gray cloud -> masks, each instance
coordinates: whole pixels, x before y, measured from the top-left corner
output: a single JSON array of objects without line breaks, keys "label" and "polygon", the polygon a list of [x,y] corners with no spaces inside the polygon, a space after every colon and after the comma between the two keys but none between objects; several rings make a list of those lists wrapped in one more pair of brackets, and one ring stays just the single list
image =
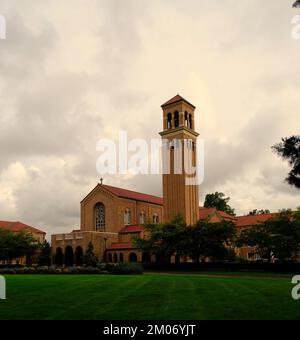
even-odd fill
[{"label": "gray cloud", "polygon": [[[179,92],[197,105],[197,127],[206,145],[205,181],[200,189],[202,201],[206,193],[217,190],[226,191],[237,211],[242,213],[255,208],[268,208],[272,210],[299,205],[299,193],[283,182],[289,167],[271,152],[270,147],[284,136],[299,132],[299,44],[291,39],[291,17],[295,13],[286,2],[251,0],[216,0],[118,1],[69,1],[3,0],[1,6],[8,23],[8,40],[0,42],[0,156],[0,218],[20,220],[46,229],[49,233],[67,231],[79,225],[79,202],[96,184],[99,179],[95,166],[98,155],[95,148],[98,138],[115,136],[119,130],[126,130],[131,138],[154,138],[162,127],[160,103]],[[161,176],[136,177],[106,176],[106,183],[131,189],[161,195]]]}]

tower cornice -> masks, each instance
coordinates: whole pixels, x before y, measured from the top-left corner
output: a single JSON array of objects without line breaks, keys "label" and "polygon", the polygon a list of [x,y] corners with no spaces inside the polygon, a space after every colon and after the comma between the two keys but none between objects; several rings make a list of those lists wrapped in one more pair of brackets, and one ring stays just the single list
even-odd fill
[{"label": "tower cornice", "polygon": [[200,134],[195,131],[186,127],[180,127],[178,128],[165,130],[159,133],[162,137],[166,136],[170,136],[174,135],[174,136],[178,134],[178,132],[187,132],[185,133],[190,134],[194,137],[198,137],[199,135]]}]

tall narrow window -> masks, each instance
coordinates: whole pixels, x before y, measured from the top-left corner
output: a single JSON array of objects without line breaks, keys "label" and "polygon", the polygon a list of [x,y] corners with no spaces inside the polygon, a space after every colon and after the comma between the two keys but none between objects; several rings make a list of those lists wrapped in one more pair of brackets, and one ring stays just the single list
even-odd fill
[{"label": "tall narrow window", "polygon": [[174,115],[174,127],[177,128],[179,127],[179,113],[177,110]]},{"label": "tall narrow window", "polygon": [[95,223],[96,231],[104,231],[105,229],[105,207],[102,203],[98,203],[95,208]]},{"label": "tall narrow window", "polygon": [[172,115],[170,112],[168,115],[168,129],[171,129],[172,127]]},{"label": "tall narrow window", "polygon": [[189,119],[188,112],[185,112],[185,127],[188,127],[189,125]]},{"label": "tall narrow window", "polygon": [[145,224],[145,213],[143,210],[140,214],[139,218],[139,222],[141,225]]},{"label": "tall narrow window", "polygon": [[190,113],[189,118],[189,128],[192,129],[193,129],[193,123],[192,116]]},{"label": "tall narrow window", "polygon": [[131,223],[131,214],[130,209],[126,209],[124,215],[124,225],[130,225]]},{"label": "tall narrow window", "polygon": [[153,224],[159,224],[159,218],[158,214],[155,213],[153,216]]}]

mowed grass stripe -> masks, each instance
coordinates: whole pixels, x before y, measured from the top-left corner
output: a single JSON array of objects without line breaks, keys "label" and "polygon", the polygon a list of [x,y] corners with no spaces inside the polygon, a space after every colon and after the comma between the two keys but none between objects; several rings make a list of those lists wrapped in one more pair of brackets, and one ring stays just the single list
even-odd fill
[{"label": "mowed grass stripe", "polygon": [[7,300],[0,302],[0,319],[80,319],[108,320],[112,319],[131,320],[151,320],[155,319],[168,320],[190,319],[192,320],[217,319],[300,319],[300,301],[294,301],[291,297],[292,286],[289,279],[259,278],[229,277],[209,277],[193,275],[148,275],[139,276],[83,276],[51,276],[33,275],[7,276]]}]

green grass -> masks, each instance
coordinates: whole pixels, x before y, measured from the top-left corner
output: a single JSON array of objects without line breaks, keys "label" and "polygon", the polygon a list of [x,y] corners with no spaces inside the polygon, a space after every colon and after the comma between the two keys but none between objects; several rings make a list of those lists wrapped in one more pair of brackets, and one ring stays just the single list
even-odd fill
[{"label": "green grass", "polygon": [[43,275],[6,276],[7,282],[7,300],[0,301],[0,319],[51,319],[76,319],[107,320],[111,319],[172,320],[235,319],[300,319],[300,301],[294,301],[291,297],[291,277],[250,277],[240,276],[226,277],[221,276],[217,277],[200,275],[146,274],[142,276],[59,276]]}]

